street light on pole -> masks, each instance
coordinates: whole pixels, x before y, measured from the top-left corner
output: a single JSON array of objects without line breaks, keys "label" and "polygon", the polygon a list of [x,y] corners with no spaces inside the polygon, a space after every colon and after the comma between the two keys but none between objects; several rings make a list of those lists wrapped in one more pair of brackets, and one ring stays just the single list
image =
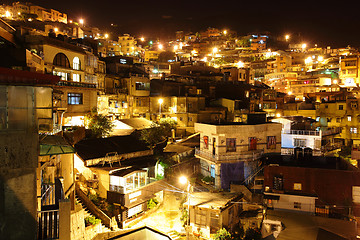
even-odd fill
[{"label": "street light on pole", "polygon": [[163,100],[161,97],[158,101],[159,105],[159,120],[161,117],[161,106],[163,102]]},{"label": "street light on pole", "polygon": [[182,176],[179,178],[179,182],[183,185],[187,184],[187,195],[188,203],[188,207],[187,211],[188,210],[187,222],[186,226],[187,225],[186,233],[187,239],[189,239],[190,217],[190,181],[186,178],[188,177]]}]

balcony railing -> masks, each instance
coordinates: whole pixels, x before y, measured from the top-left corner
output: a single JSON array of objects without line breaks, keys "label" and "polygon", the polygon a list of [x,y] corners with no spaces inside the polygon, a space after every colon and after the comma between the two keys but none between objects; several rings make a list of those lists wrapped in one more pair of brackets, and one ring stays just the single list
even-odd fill
[{"label": "balcony railing", "polygon": [[42,211],[38,212],[38,238],[36,239],[59,239],[59,210],[51,210],[49,211]]},{"label": "balcony railing", "polygon": [[90,88],[97,88],[97,85],[92,83],[77,82],[67,81],[59,81],[58,84],[58,86],[66,86],[73,87]]},{"label": "balcony railing", "polygon": [[248,151],[243,151],[236,154],[212,154],[212,153],[208,151],[204,151],[197,148],[195,150],[195,156],[202,158],[204,158],[215,161],[235,161],[233,160],[239,161],[243,161],[254,160],[260,158],[264,151],[263,149]]},{"label": "balcony railing", "polygon": [[53,205],[55,204],[55,188],[54,184],[42,184],[41,189],[41,204],[42,206]]},{"label": "balcony railing", "polygon": [[321,136],[321,135],[320,131],[303,130],[284,130],[283,133],[285,134],[300,135],[317,136]]}]

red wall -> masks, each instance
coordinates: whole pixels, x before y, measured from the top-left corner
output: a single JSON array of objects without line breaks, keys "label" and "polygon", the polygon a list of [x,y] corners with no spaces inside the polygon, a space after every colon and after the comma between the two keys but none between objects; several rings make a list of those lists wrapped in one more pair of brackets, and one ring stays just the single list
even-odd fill
[{"label": "red wall", "polygon": [[[316,194],[318,197],[317,204],[336,205],[340,208],[346,205],[352,204],[352,186],[360,186],[360,171],[350,171],[327,169],[280,166],[266,166],[264,169],[264,186],[269,186],[271,191],[273,188],[273,177],[279,175],[283,175],[283,190],[286,192],[296,192],[302,194]],[[293,188],[294,183],[302,183],[302,191],[294,191]],[[353,206],[354,215],[360,216],[360,208]]]}]

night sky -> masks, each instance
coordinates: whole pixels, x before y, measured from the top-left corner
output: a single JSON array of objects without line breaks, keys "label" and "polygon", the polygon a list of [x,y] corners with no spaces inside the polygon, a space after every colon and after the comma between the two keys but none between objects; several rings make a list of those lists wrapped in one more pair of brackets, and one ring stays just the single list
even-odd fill
[{"label": "night sky", "polygon": [[[75,19],[84,18],[87,25],[96,26],[116,34],[130,33],[136,36],[157,37],[164,39],[169,36],[174,36],[176,30],[193,31],[204,30],[208,27],[225,28],[236,31],[242,36],[255,31],[268,31],[275,35],[280,34],[288,34],[299,37],[309,43],[317,43],[321,48],[329,45],[333,47],[344,47],[348,45],[360,48],[360,21],[358,15],[358,8],[349,2],[343,6],[341,2],[327,1],[256,1],[252,0],[242,1],[205,1],[147,0],[123,0],[113,1],[105,0],[101,1],[81,0],[59,0],[55,1],[43,0],[31,0],[32,3],[48,8],[52,8],[68,14],[69,19]],[[111,23],[115,24],[115,27],[111,27]],[[3,1],[8,3],[13,1]]]}]

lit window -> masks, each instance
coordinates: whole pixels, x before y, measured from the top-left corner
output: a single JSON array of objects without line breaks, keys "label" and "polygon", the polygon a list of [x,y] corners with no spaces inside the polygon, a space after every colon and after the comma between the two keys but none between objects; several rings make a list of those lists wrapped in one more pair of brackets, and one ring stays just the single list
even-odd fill
[{"label": "lit window", "polygon": [[76,82],[80,82],[80,74],[73,74],[73,81]]},{"label": "lit window", "polygon": [[302,184],[300,183],[294,183],[294,185],[293,189],[296,190],[302,190]]},{"label": "lit window", "polygon": [[78,70],[80,70],[80,59],[78,57],[74,57],[73,62],[73,69]]},{"label": "lit window", "polygon": [[357,128],[355,127],[351,127],[350,129],[350,133],[358,134],[357,133]]},{"label": "lit window", "polygon": [[347,116],[347,120],[350,121],[352,120],[351,116]]},{"label": "lit window", "polygon": [[68,93],[68,104],[71,105],[79,105],[83,104],[83,95],[80,93]]}]

